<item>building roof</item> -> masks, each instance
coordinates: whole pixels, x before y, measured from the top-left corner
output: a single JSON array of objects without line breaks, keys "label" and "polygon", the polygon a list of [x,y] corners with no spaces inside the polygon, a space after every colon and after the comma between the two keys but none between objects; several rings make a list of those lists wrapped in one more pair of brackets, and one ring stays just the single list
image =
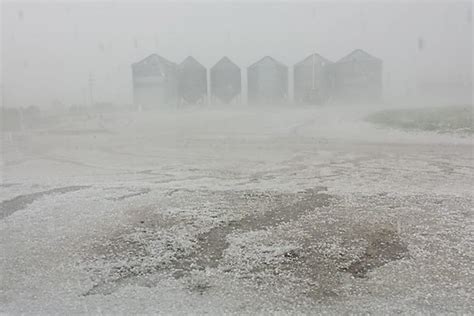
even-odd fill
[{"label": "building roof", "polygon": [[197,68],[206,69],[203,65],[198,62],[194,57],[190,56],[189,56],[183,60],[179,65],[180,68]]},{"label": "building roof", "polygon": [[380,61],[382,60],[360,49],[356,49],[346,56],[342,58],[338,61],[338,63],[342,63],[356,61],[365,61],[369,60],[369,61],[373,60]]},{"label": "building roof", "polygon": [[132,64],[133,73],[141,75],[152,75],[150,74],[164,76],[172,69],[176,69],[176,64],[157,54],[153,54],[140,61]]},{"label": "building roof", "polygon": [[177,65],[176,64],[161,56],[155,53],[153,54],[152,54],[140,61],[132,64],[132,67],[142,67],[156,65],[163,64],[171,66]]},{"label": "building roof", "polygon": [[314,61],[325,62],[323,63],[328,64],[332,63],[331,61],[325,58],[317,53],[314,53],[310,55],[303,60],[295,64],[295,66],[298,66],[311,63]]},{"label": "building roof", "polygon": [[287,68],[287,66],[280,62],[269,56],[266,56],[262,58],[248,67],[249,68],[254,68],[259,66],[260,65],[271,64]]},{"label": "building roof", "polygon": [[240,67],[229,59],[227,56],[225,56],[221,58],[211,69],[213,69],[221,67],[229,67],[234,68],[240,70]]}]

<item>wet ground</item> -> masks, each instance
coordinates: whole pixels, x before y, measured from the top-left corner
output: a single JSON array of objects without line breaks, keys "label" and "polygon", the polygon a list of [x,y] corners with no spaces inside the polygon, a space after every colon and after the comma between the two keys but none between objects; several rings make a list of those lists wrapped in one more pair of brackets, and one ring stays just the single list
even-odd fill
[{"label": "wet ground", "polygon": [[133,114],[127,126],[111,125],[105,133],[81,133],[81,129],[94,130],[94,126],[68,126],[68,130],[78,129],[78,134],[32,133],[2,144],[3,155],[0,221],[1,229],[2,277],[0,297],[1,311],[8,313],[136,313],[213,314],[296,313],[472,313],[472,247],[474,166],[472,140],[461,136],[397,131],[375,127],[362,118],[373,110],[356,111],[324,109],[281,110],[271,113],[263,111],[221,111]]}]

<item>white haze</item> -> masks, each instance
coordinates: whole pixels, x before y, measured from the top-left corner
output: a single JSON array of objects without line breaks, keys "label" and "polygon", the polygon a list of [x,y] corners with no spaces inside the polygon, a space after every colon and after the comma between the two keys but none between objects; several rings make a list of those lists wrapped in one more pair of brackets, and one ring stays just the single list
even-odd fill
[{"label": "white haze", "polygon": [[[58,101],[66,105],[89,103],[89,81],[92,76],[92,94],[95,102],[132,103],[131,64],[155,52],[175,62],[181,62],[187,55],[192,55],[206,67],[210,67],[225,55],[244,68],[267,54],[291,66],[315,51],[335,62],[358,47],[384,60],[384,89],[386,99],[394,97],[426,97],[416,89],[420,83],[428,82],[437,87],[450,87],[445,89],[435,88],[437,94],[447,95],[450,100],[469,102],[472,97],[472,16],[472,3],[468,1],[450,1],[438,2],[426,1],[274,2],[137,2],[133,1],[81,2],[42,1],[38,2],[7,1],[2,3],[2,83],[3,105],[9,107],[36,105],[43,107]],[[417,46],[419,37],[425,41],[424,49],[420,51]],[[246,78],[244,70],[243,79],[245,97]]]},{"label": "white haze", "polygon": [[[474,125],[472,119],[472,2],[449,1],[203,2],[143,2],[131,1],[80,1],[2,2],[0,149],[0,315],[352,315],[433,314],[474,315],[473,293]],[[136,98],[137,107],[132,107],[132,64],[154,53],[178,63],[190,55],[209,68],[225,55],[242,67],[242,104],[238,95],[229,105],[186,104],[181,84],[189,78],[179,72],[180,101],[173,99],[174,90],[147,94],[177,105],[169,111],[155,99]],[[311,89],[306,76],[305,97],[309,104],[278,104],[270,93],[260,93],[267,105],[246,104],[247,67],[267,54],[289,66],[289,96],[292,92],[292,66],[315,52],[335,62],[358,47],[383,61],[384,100],[379,100],[379,61],[373,62],[354,78],[337,68],[329,73],[330,80],[349,82],[338,92],[348,98],[338,101],[337,84],[316,86],[313,69]],[[137,75],[135,93],[151,82]],[[367,93],[378,98],[370,104],[357,97]],[[171,75],[166,83],[177,83]]]}]

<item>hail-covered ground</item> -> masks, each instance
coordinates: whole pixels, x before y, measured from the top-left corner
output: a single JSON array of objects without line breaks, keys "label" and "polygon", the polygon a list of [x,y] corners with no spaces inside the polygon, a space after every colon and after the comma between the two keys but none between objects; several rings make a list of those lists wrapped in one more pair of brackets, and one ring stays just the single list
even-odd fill
[{"label": "hail-covered ground", "polygon": [[474,172],[472,136],[453,133],[402,131],[372,124],[363,119],[375,109],[354,107],[314,108],[194,109],[165,112],[135,112],[63,117],[60,123],[38,130],[3,136],[0,202],[0,251],[1,261],[0,312],[9,314],[146,313],[182,314],[329,313],[473,313],[473,194]]}]

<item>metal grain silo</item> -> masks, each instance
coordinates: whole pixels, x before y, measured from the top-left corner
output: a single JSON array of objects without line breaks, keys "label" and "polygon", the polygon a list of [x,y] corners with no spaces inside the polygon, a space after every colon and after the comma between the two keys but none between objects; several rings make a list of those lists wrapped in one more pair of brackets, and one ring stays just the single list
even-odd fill
[{"label": "metal grain silo", "polygon": [[274,104],[283,103],[287,100],[288,94],[288,67],[272,58],[273,57],[266,56],[247,68],[248,84],[248,102],[254,104]]},{"label": "metal grain silo", "polygon": [[373,56],[362,50],[358,49],[330,66],[330,78],[332,89],[332,95],[337,100],[345,102],[375,102],[380,100],[382,96],[382,74],[383,64],[382,60]]},{"label": "metal grain silo", "polygon": [[134,103],[138,108],[153,109],[168,106],[175,106],[177,103],[177,65],[174,63],[156,54],[153,54],[142,60],[136,63],[132,64],[133,88]]},{"label": "metal grain silo", "polygon": [[241,72],[240,68],[227,57],[222,57],[210,70],[210,81],[211,91],[213,102],[218,102],[229,103],[232,101],[237,99],[241,94]]},{"label": "metal grain silo", "polygon": [[206,68],[202,65],[195,59],[189,55],[179,66],[178,85],[178,91],[180,98],[180,102],[190,104],[204,103],[206,101],[207,93],[207,72]]},{"label": "metal grain silo", "polygon": [[325,58],[316,53],[309,56],[302,61],[294,65],[294,99],[296,103],[303,104],[323,104],[329,98],[330,92],[329,74],[328,73],[328,66],[332,63]]}]

